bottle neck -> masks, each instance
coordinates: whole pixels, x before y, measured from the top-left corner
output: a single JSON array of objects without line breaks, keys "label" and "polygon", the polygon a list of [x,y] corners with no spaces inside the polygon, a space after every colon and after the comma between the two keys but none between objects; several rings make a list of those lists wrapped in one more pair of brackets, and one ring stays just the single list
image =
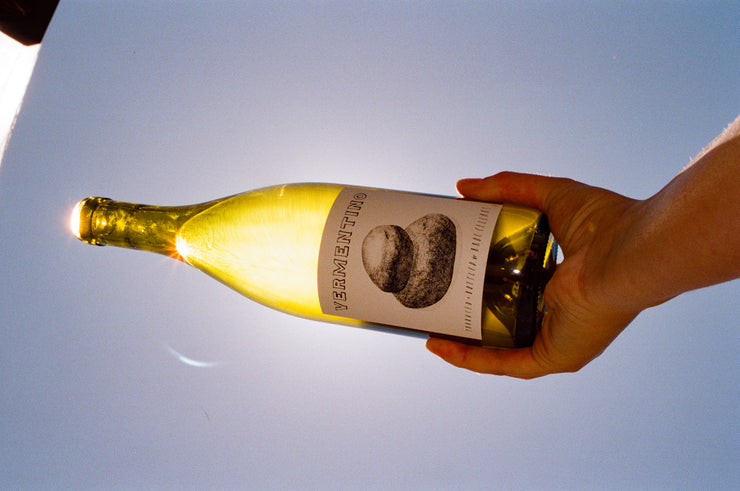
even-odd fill
[{"label": "bottle neck", "polygon": [[159,253],[180,259],[176,249],[176,237],[179,229],[188,219],[208,207],[207,203],[199,205],[172,207],[153,206],[115,201],[106,198],[90,197],[78,203],[72,215],[71,224],[73,231],[81,241],[94,245],[109,245]]}]

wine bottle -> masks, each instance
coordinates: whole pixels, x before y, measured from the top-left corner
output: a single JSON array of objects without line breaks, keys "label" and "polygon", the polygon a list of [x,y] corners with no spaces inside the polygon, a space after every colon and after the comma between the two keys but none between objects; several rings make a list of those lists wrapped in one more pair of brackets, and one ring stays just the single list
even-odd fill
[{"label": "wine bottle", "polygon": [[302,183],[268,187],[196,205],[184,206],[150,206],[93,197],[79,201],[72,214],[71,227],[77,238],[92,245],[111,245],[161,253],[188,263],[253,300],[281,311],[315,320],[434,335],[490,347],[518,347],[531,345],[542,321],[544,287],[554,271],[557,247],[550,233],[546,216],[531,208],[396,191],[331,184]]}]

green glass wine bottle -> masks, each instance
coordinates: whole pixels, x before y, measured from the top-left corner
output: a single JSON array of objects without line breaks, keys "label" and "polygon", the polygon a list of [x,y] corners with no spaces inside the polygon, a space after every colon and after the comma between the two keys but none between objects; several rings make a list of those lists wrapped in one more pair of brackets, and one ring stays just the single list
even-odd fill
[{"label": "green glass wine bottle", "polygon": [[71,217],[71,228],[79,239],[89,244],[118,246],[161,253],[186,262],[255,301],[284,312],[315,320],[441,336],[490,347],[518,347],[531,345],[542,321],[544,288],[555,269],[557,247],[550,233],[546,216],[534,209],[508,204],[502,205],[404,192],[330,184],[305,183],[268,187],[196,205],[171,207],[148,206],[95,197],[79,201]]}]

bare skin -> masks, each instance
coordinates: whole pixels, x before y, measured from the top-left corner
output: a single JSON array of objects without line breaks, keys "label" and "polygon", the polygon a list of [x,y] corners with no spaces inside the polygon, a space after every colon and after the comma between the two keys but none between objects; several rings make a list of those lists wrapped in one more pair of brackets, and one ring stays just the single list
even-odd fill
[{"label": "bare skin", "polygon": [[641,311],[664,302],[684,292],[731,280],[740,276],[740,116],[688,166],[660,191],[646,200],[634,200],[609,191],[566,179],[505,172],[483,179],[465,179],[458,182],[458,190],[463,197],[485,201],[521,203],[539,209],[548,215],[553,234],[565,256],[545,290],[546,315],[533,347],[510,350],[481,348],[436,338],[426,341],[429,350],[453,365],[478,372],[525,378],[533,378],[553,373],[577,371],[603,352]]}]

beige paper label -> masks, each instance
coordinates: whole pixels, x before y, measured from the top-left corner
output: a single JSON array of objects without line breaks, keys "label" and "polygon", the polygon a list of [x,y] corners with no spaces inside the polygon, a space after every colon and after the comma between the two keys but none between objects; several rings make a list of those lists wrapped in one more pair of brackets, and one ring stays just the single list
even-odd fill
[{"label": "beige paper label", "polygon": [[319,299],[323,313],[365,321],[481,340],[481,315],[483,282],[492,233],[500,210],[500,205],[394,191],[345,186],[335,201],[324,228],[319,258],[318,283]]}]

